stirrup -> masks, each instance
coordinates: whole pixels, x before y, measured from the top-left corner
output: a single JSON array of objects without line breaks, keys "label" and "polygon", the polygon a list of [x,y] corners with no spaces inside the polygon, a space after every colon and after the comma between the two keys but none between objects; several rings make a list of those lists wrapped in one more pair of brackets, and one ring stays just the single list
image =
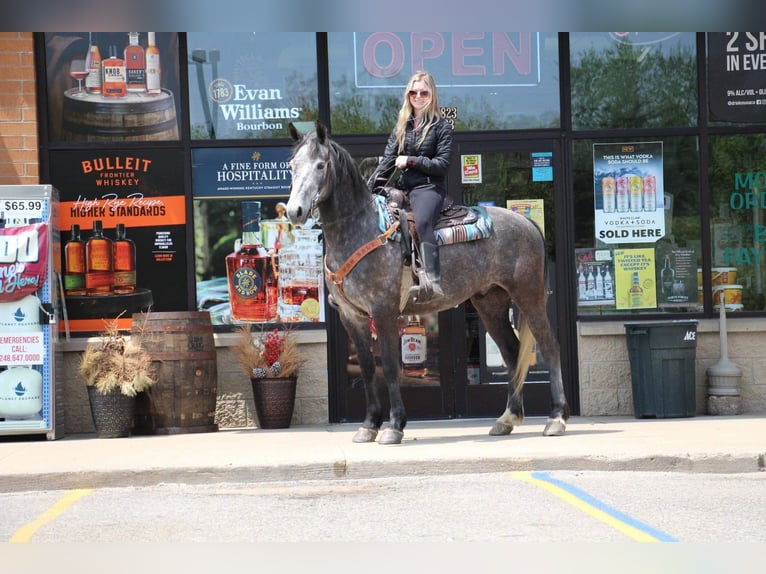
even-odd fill
[{"label": "stirrup", "polygon": [[416,302],[426,302],[432,299],[434,294],[432,281],[427,276],[424,269],[420,268],[417,273],[418,284],[411,286],[407,295]]}]

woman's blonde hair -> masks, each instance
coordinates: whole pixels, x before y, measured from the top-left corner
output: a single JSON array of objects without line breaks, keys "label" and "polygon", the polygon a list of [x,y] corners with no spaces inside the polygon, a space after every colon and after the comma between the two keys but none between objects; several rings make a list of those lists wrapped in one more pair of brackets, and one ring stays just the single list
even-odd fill
[{"label": "woman's blonde hair", "polygon": [[430,94],[430,99],[423,111],[423,120],[422,131],[416,145],[421,145],[429,131],[441,117],[441,113],[434,79],[428,72],[422,71],[417,71],[411,77],[404,91],[402,105],[399,111],[396,126],[396,138],[398,146],[398,152],[402,153],[404,149],[404,142],[407,123],[411,118],[413,114],[413,109],[410,102],[409,93],[413,88],[414,83],[421,80]]}]

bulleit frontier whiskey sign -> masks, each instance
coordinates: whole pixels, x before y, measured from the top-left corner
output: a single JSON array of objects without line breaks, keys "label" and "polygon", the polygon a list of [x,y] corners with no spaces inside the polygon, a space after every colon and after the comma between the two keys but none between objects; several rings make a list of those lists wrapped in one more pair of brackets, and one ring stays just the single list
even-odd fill
[{"label": "bulleit frontier whiskey sign", "polygon": [[[65,292],[65,301],[71,332],[103,332],[104,319],[118,318],[119,328],[130,329],[132,313],[148,311],[178,311],[186,309],[188,300],[186,215],[183,180],[176,176],[183,161],[182,152],[175,150],[85,150],[51,152],[53,183],[60,191],[60,222],[62,237],[62,263],[65,285],[78,286]],[[82,256],[82,261],[67,260]]]}]

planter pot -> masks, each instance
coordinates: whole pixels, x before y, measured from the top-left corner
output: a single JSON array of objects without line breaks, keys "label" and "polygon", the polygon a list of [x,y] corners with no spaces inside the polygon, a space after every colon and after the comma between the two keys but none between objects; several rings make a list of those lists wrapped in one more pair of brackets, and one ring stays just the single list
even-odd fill
[{"label": "planter pot", "polygon": [[291,423],[295,400],[297,377],[267,377],[263,378],[251,378],[256,413],[258,418],[259,428],[268,429],[288,428]]},{"label": "planter pot", "polygon": [[98,392],[95,387],[89,386],[87,388],[94,423],[98,438],[110,438],[129,437],[133,424],[135,409],[135,397],[126,396],[118,389],[105,394]]}]

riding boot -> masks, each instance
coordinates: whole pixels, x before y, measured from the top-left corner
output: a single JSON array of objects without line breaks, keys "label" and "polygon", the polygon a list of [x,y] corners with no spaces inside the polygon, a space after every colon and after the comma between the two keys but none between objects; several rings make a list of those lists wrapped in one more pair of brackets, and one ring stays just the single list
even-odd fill
[{"label": "riding boot", "polygon": [[440,284],[440,271],[439,246],[435,244],[423,242],[420,246],[421,250],[421,255],[426,275],[430,281],[432,289],[432,296],[437,297],[445,296]]}]

